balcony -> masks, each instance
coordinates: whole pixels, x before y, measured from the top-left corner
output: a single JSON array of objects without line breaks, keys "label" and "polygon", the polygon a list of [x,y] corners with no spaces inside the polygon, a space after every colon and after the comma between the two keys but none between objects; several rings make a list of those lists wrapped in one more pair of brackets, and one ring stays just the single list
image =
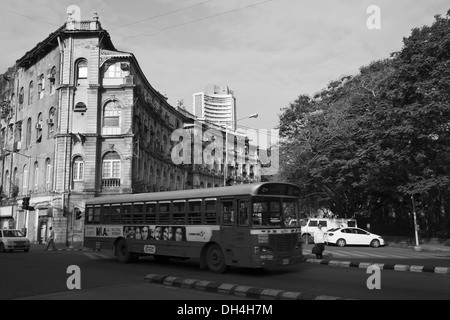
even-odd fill
[{"label": "balcony", "polygon": [[92,31],[101,30],[101,26],[99,21],[97,20],[93,20],[95,21],[68,21],[66,24],[66,30],[89,31]]},{"label": "balcony", "polygon": [[116,178],[110,178],[108,179],[102,179],[102,188],[119,188],[120,186],[120,179]]}]

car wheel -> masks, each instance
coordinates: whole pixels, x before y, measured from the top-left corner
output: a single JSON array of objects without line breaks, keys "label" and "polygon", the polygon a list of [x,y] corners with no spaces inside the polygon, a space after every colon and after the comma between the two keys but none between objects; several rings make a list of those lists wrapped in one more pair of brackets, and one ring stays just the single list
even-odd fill
[{"label": "car wheel", "polygon": [[336,245],[340,247],[344,247],[346,245],[346,241],[345,240],[341,238],[342,239],[338,239],[336,243]]},{"label": "car wheel", "polygon": [[227,268],[226,264],[225,263],[225,257],[223,253],[221,247],[216,244],[212,244],[207,248],[206,253],[206,264],[208,269],[213,272],[218,273],[224,273]]},{"label": "car wheel", "polygon": [[376,248],[380,246],[380,241],[375,239],[376,240],[372,240],[370,244],[370,246]]},{"label": "car wheel", "polygon": [[0,243],[0,253],[4,253],[6,251],[3,243]]}]

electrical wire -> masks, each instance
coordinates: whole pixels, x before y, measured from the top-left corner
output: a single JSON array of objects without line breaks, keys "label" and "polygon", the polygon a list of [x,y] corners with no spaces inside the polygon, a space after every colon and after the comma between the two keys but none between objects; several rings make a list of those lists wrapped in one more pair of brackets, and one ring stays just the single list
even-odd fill
[{"label": "electrical wire", "polygon": [[160,14],[154,16],[139,20],[120,26],[110,29],[111,31],[123,28],[146,21],[170,15],[196,7],[204,4],[214,0],[208,0],[188,7],[182,8],[172,11],[166,13]]},{"label": "electrical wire", "polygon": [[127,39],[133,38],[141,36],[150,37],[155,36],[167,30],[190,24],[217,17],[223,15],[238,11],[245,9],[263,4],[269,2],[274,1],[272,0],[267,0],[261,2],[234,9],[226,11],[216,14],[208,16],[178,24],[169,26],[162,29],[154,33],[150,34],[140,34],[132,36],[127,37]]},{"label": "electrical wire", "polygon": [[58,24],[41,20],[39,20],[29,16],[16,12],[14,11],[1,9],[0,12],[8,13],[16,15],[27,18],[27,19],[38,22],[51,25],[60,26],[60,24]]}]

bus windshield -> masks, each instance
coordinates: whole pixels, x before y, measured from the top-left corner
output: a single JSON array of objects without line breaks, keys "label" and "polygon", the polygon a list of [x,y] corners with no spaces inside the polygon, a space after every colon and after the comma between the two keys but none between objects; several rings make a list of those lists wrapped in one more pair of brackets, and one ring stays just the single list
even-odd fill
[{"label": "bus windshield", "polygon": [[254,197],[252,203],[252,228],[259,228],[263,227],[274,228],[281,228],[289,225],[289,222],[293,219],[298,219],[298,199],[274,197]]}]

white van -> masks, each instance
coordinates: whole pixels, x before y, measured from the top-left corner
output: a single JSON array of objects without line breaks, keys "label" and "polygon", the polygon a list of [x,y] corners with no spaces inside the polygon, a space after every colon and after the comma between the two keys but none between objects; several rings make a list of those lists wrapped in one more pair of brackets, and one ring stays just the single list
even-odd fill
[{"label": "white van", "polygon": [[334,219],[320,218],[310,218],[301,222],[301,233],[305,243],[314,243],[314,234],[317,229],[318,224],[322,225],[322,230],[326,232],[328,230],[333,228],[350,227],[357,227],[357,223],[355,219],[333,218]]},{"label": "white van", "polygon": [[22,250],[28,252],[30,248],[30,242],[21,231],[17,230],[9,229],[0,229],[0,254],[7,251],[18,250]]}]

